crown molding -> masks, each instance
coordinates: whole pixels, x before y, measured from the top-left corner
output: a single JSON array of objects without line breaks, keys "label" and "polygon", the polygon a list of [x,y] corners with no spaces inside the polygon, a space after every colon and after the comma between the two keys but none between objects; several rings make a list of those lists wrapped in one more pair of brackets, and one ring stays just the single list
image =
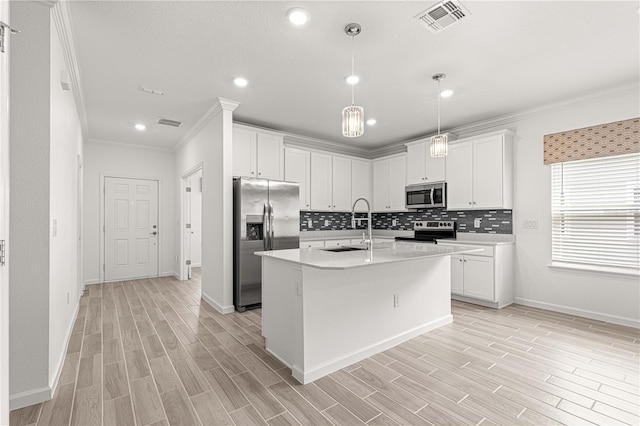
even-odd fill
[{"label": "crown molding", "polygon": [[486,120],[484,120],[451,129],[456,135],[467,137],[479,133],[498,128],[505,128],[517,122],[527,119],[546,114],[565,110],[592,103],[605,100],[640,91],[640,85],[638,82],[627,85],[569,100],[546,105],[541,107],[522,111],[517,113],[501,116]]},{"label": "crown molding", "polygon": [[116,147],[124,149],[141,150],[145,150],[149,151],[160,152],[170,154],[172,153],[172,149],[140,144],[135,144],[120,142],[106,140],[87,138],[84,145],[90,145],[105,146]]},{"label": "crown molding", "polygon": [[189,142],[220,112],[224,110],[234,111],[241,103],[223,98],[217,98],[215,102],[200,118],[178,142],[178,143],[173,146],[172,151],[176,152],[186,145]]},{"label": "crown molding", "polygon": [[62,47],[64,60],[68,70],[74,98],[81,125],[82,132],[85,138],[88,138],[89,133],[87,112],[86,111],[79,70],[73,33],[73,28],[71,18],[66,1],[45,2],[41,1],[39,3],[48,4],[52,4],[52,15],[58,36]]}]

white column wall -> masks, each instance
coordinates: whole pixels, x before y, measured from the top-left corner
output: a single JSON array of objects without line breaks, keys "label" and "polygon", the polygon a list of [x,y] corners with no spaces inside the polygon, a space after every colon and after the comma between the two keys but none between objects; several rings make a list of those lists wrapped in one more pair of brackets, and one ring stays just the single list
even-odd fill
[{"label": "white column wall", "polygon": [[78,266],[82,258],[78,245],[78,223],[81,219],[78,213],[78,205],[81,201],[81,196],[78,192],[78,158],[82,158],[83,139],[80,121],[72,91],[63,90],[60,83],[61,70],[66,70],[62,46],[52,19],[50,30],[51,49],[50,80],[51,117],[50,138],[50,202],[49,211],[51,222],[56,221],[56,235],[53,237],[53,228],[49,242],[50,258],[49,307],[49,386],[53,389],[61,371],[68,339],[73,327],[83,283],[79,282]]},{"label": "white column wall", "polygon": [[176,188],[175,183],[175,164],[174,155],[171,151],[139,148],[122,145],[102,143],[86,143],[84,153],[85,157],[84,164],[84,279],[86,284],[100,283],[100,269],[102,264],[100,257],[100,206],[101,188],[100,176],[111,176],[135,178],[151,178],[160,180],[159,195],[159,233],[160,239],[159,270],[161,275],[177,275],[179,270],[176,258],[175,207]]},{"label": "white column wall", "polygon": [[[232,210],[232,115],[237,103],[219,99],[208,115],[203,119],[206,123],[188,142],[176,151],[176,167],[178,184],[181,188],[181,178],[202,164],[203,191],[202,199],[202,298],[219,311],[224,313],[233,312],[232,283],[233,279],[232,272],[233,253],[232,230],[233,225]],[[177,214],[181,216],[184,209],[184,194],[178,194],[178,209]],[[182,224],[178,224],[177,231],[180,236]],[[179,261],[184,261],[182,254]]]}]

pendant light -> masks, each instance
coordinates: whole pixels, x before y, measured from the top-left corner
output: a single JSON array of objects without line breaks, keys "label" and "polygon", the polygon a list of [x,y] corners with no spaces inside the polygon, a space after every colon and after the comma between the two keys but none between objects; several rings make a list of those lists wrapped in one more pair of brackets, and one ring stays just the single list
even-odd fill
[{"label": "pendant light", "polygon": [[[344,108],[342,112],[342,132],[344,137],[358,137],[363,135],[364,131],[364,111],[363,107],[355,105],[354,89],[355,83],[351,84],[352,98],[352,105]],[[355,60],[354,57],[354,37],[361,32],[361,26],[356,23],[350,23],[345,28],[345,33],[352,38],[352,63],[351,76],[355,76],[354,67]]]},{"label": "pendant light", "polygon": [[432,79],[438,82],[437,103],[437,118],[438,122],[437,135],[431,137],[430,146],[430,153],[431,157],[445,157],[448,152],[448,136],[440,134],[440,81],[447,76],[443,73],[439,73],[432,76]]}]

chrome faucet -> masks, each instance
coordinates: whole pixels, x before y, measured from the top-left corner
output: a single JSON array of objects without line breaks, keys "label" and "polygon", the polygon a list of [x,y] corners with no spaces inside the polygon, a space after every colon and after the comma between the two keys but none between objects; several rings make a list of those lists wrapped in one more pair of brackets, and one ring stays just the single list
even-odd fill
[{"label": "chrome faucet", "polygon": [[352,219],[351,223],[354,230],[356,227],[355,208],[357,203],[362,200],[366,203],[368,212],[367,220],[368,222],[368,240],[363,240],[367,245],[367,250],[372,250],[373,246],[372,235],[372,216],[370,204],[366,198],[361,197],[356,200],[353,204],[352,209]]}]

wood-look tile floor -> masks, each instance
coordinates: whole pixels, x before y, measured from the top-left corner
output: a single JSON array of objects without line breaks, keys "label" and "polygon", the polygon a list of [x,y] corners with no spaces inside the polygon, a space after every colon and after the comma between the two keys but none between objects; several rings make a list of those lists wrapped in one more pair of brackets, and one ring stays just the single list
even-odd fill
[{"label": "wood-look tile floor", "polygon": [[636,329],[515,305],[498,311],[453,301],[454,323],[419,337],[304,386],[292,380],[289,370],[264,350],[259,310],[221,315],[201,301],[198,271],[191,282],[180,282],[168,277],[89,286],[84,294],[55,397],[50,401],[11,412],[11,425],[285,425],[289,424],[318,425],[399,425],[640,424],[639,393],[640,332]]}]

